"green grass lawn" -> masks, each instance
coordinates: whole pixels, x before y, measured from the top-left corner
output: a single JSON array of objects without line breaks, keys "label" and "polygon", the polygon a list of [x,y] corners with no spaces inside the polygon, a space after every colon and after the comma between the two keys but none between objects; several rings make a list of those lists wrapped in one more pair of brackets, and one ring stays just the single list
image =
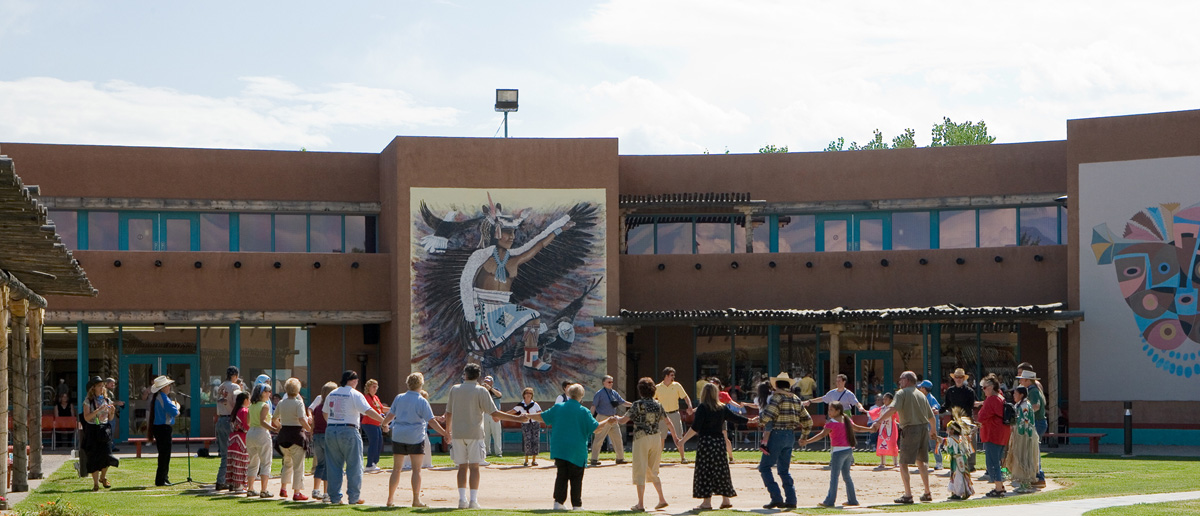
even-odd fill
[{"label": "green grass lawn", "polygon": [[[264,500],[192,494],[194,487],[185,485],[163,488],[152,488],[156,465],[156,458],[122,459],[121,467],[110,469],[111,489],[92,493],[92,479],[77,477],[71,463],[57,471],[16,508],[33,512],[39,504],[58,500],[94,510],[98,514],[125,515],[176,515],[217,514],[262,515],[315,510],[336,514],[382,511],[421,512],[446,512],[446,508],[427,509],[333,506],[319,504],[282,502],[278,499]],[[981,497],[988,487],[976,485],[979,498],[952,504],[938,504],[937,508],[965,508],[987,505],[1028,503],[1096,497],[1194,490],[1200,474],[1200,458],[1150,457],[1123,458],[1114,456],[1051,454],[1044,457],[1043,464],[1048,476],[1065,485],[1064,489],[997,500]],[[1145,510],[1149,515],[1186,513],[1200,506],[1197,501],[1127,507],[1120,511]],[[219,460],[193,458],[191,463],[193,480],[211,483],[214,479]],[[796,452],[793,460],[798,463],[826,463],[829,452]],[[183,481],[187,475],[187,460],[175,457],[171,465],[171,481]],[[927,503],[910,506],[881,507],[888,512],[901,512],[931,508]],[[872,452],[856,453],[857,464],[873,464],[878,460]],[[748,451],[734,453],[740,462],[756,462],[760,454]],[[502,458],[488,459],[497,464],[521,464],[521,456],[507,455]],[[434,455],[434,466],[451,466],[448,454]],[[542,513],[547,511],[508,511],[480,510],[480,514]],[[817,508],[801,508],[796,511],[802,515],[830,511]],[[392,467],[392,458],[384,454],[379,465],[384,469]],[[678,454],[664,453],[665,461],[678,461]],[[272,470],[278,472],[281,468],[280,460],[275,460]],[[612,453],[601,454],[602,460],[613,460]],[[543,453],[539,459],[549,462],[548,453]],[[936,493],[937,498],[944,498],[945,493]]]},{"label": "green grass lawn", "polygon": [[1200,514],[1200,499],[1187,501],[1142,504],[1093,510],[1086,512],[1084,516],[1175,516],[1187,514]]}]

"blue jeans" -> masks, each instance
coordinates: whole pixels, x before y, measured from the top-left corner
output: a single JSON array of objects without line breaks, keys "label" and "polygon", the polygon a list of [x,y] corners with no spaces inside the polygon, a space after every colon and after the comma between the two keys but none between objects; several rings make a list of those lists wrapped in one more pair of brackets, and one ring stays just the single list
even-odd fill
[{"label": "blue jeans", "polygon": [[349,503],[353,504],[360,499],[361,484],[363,472],[363,447],[358,428],[351,426],[335,426],[331,425],[327,427],[325,436],[327,488],[331,503],[339,503],[342,498],[343,473],[347,484],[347,496]]},{"label": "blue jeans", "polygon": [[[758,469],[771,498],[771,503],[791,505],[796,505],[796,495],[793,480],[789,472],[792,449],[795,443],[794,431],[788,430],[774,430],[770,432],[767,448],[769,452],[762,456]],[[782,495],[771,471],[772,467],[777,469],[783,488]]]},{"label": "blue jeans", "polygon": [[[1040,438],[1047,432],[1048,422],[1045,418],[1041,420],[1035,420],[1035,429],[1039,438],[1039,449],[1040,447]],[[1036,477],[1038,481],[1045,481],[1045,476],[1041,464],[1040,453],[1040,449],[1039,451],[1038,472]]]},{"label": "blue jeans", "polygon": [[219,416],[215,426],[217,451],[220,457],[220,463],[217,474],[216,481],[217,484],[226,484],[227,458],[228,443],[231,431],[231,424],[232,420],[230,416]]},{"label": "blue jeans", "polygon": [[835,505],[839,479],[839,474],[844,480],[846,485],[847,499],[847,503],[854,505],[858,505],[853,482],[850,475],[851,471],[851,467],[854,461],[853,454],[853,448],[844,450],[833,452],[830,459],[830,487],[826,498],[823,503],[826,507]]},{"label": "blue jeans", "polygon": [[376,425],[364,424],[362,427],[367,439],[367,466],[376,466],[379,461],[383,445],[382,428]]},{"label": "blue jeans", "polygon": [[325,437],[324,433],[313,434],[312,444],[313,448],[313,476],[315,480],[325,480],[326,476]]},{"label": "blue jeans", "polygon": [[986,468],[987,474],[991,482],[1001,481],[1003,477],[1001,469],[1001,464],[1003,457],[1004,449],[1003,445],[987,442],[983,442],[984,447]]}]

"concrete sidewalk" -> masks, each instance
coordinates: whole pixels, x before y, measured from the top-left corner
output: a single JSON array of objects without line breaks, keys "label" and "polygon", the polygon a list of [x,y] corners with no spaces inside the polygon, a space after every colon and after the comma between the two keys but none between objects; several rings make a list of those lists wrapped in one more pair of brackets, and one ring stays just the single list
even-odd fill
[{"label": "concrete sidewalk", "polygon": [[72,460],[69,449],[54,451],[48,449],[43,451],[42,462],[42,471],[45,478],[39,479],[31,479],[28,481],[29,487],[29,491],[23,492],[9,492],[7,497],[9,507],[13,507],[18,503],[24,500],[31,492],[39,487],[43,482],[64,465]]},{"label": "concrete sidewalk", "polygon": [[1017,512],[1024,516],[1080,516],[1089,511],[1097,509],[1146,503],[1156,503],[1200,499],[1200,491],[1108,497],[1014,505],[1007,505],[947,510],[921,511],[922,515],[941,516],[1009,516]]}]

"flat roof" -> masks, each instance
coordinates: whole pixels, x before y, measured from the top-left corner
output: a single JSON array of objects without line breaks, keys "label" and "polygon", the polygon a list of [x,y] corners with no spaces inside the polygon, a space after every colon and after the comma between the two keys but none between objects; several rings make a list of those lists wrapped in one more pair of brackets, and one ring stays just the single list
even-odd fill
[{"label": "flat roof", "polygon": [[618,328],[623,327],[699,325],[762,326],[772,325],[831,324],[854,322],[933,323],[943,322],[950,323],[1034,323],[1044,321],[1081,321],[1084,317],[1084,312],[1064,310],[1064,303],[1017,306],[987,306],[967,307],[950,304],[922,307],[871,309],[847,309],[842,307],[816,310],[806,309],[740,309],[641,311],[621,310],[618,316],[595,316],[592,323],[598,327]]}]

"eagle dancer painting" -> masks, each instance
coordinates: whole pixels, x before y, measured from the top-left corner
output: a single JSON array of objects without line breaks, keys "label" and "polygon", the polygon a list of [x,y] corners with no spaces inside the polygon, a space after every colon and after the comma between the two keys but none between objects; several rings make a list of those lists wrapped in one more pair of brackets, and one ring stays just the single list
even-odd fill
[{"label": "eagle dancer painting", "polygon": [[604,314],[604,275],[605,259],[603,190],[493,190],[413,188],[410,197],[417,209],[413,216],[413,369],[447,381],[432,385],[431,398],[440,400],[455,382],[463,364],[476,360],[496,379],[500,390],[513,399],[525,386],[533,386],[538,400],[557,396],[561,380],[586,381],[605,374],[605,337],[584,315]]}]

